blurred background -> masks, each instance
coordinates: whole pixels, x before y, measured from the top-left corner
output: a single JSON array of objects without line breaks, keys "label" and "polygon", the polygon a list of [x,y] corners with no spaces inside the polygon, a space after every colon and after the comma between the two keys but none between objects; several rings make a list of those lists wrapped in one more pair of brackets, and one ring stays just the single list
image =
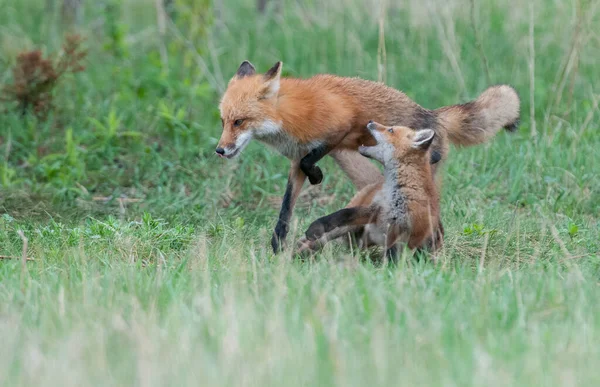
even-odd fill
[{"label": "blurred background", "polygon": [[[296,386],[446,385],[469,386],[599,385],[600,289],[600,141],[599,118],[600,0],[321,0],[0,0],[0,386],[174,385],[281,386],[281,380]],[[291,249],[274,257],[269,243],[286,184],[289,161],[255,141],[235,160],[219,160],[214,151],[221,132],[218,104],[224,88],[243,60],[250,60],[261,73],[281,59],[284,75],[299,77],[328,73],[384,81],[428,108],[466,102],[494,83],[510,83],[522,97],[522,124],[516,133],[501,132],[486,145],[452,150],[439,175],[443,182],[441,211],[446,233],[437,265],[407,258],[396,268],[369,264],[366,253],[330,244],[314,263],[292,260]],[[297,205],[289,238],[292,243],[312,220],[341,208],[354,193],[354,188],[328,157],[318,163],[326,176],[321,186],[305,186]]]}]

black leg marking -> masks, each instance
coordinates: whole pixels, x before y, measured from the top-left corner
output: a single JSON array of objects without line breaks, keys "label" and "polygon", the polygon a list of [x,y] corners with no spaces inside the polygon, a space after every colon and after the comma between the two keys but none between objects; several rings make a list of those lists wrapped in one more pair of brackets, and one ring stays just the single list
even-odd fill
[{"label": "black leg marking", "polygon": [[300,168],[308,178],[312,185],[320,184],[323,179],[323,174],[320,168],[318,166],[314,165],[327,154],[332,149],[326,144],[319,146],[311,151],[304,157],[300,160]]},{"label": "black leg marking", "polygon": [[274,253],[279,253],[282,249],[282,245],[286,237],[289,230],[289,221],[291,217],[291,206],[293,186],[292,180],[288,180],[288,181],[281,208],[277,224],[275,228],[271,243]]},{"label": "black leg marking", "polygon": [[323,175],[322,171],[319,166],[314,165],[310,170],[310,171],[305,172],[308,178],[311,185],[317,185],[321,183],[323,179]]},{"label": "black leg marking", "polygon": [[362,225],[370,223],[378,216],[376,211],[366,207],[353,207],[351,208],[345,208],[329,215],[318,219],[310,225],[305,234],[307,239],[311,240],[315,240],[321,237],[326,233],[331,231],[336,228],[344,226]]},{"label": "black leg marking", "polygon": [[386,250],[385,254],[387,259],[390,264],[396,264],[398,260],[398,249],[396,245],[394,245]]}]

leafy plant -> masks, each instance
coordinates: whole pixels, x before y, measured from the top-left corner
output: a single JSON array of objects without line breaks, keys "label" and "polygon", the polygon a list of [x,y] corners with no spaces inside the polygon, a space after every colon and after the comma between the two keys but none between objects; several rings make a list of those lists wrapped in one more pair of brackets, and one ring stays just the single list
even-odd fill
[{"label": "leafy plant", "polygon": [[467,235],[482,236],[486,234],[494,235],[497,231],[496,229],[486,229],[484,225],[483,224],[473,223],[473,224],[465,226],[463,229],[463,235]]},{"label": "leafy plant", "polygon": [[570,222],[568,226],[568,233],[571,239],[578,235],[579,229],[578,225],[572,222]]}]

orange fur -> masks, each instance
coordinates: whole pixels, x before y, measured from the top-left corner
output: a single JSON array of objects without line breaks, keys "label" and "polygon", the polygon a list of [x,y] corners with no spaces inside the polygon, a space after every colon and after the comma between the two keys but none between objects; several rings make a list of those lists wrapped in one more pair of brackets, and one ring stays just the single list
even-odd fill
[{"label": "orange fur", "polygon": [[[266,80],[263,74],[254,74],[243,77],[233,77],[221,101],[220,108],[224,125],[219,147],[225,147],[231,144],[240,133],[261,125],[263,121],[268,120],[281,124],[281,129],[300,144],[307,144],[318,141],[331,144],[333,149],[344,149],[355,150],[361,145],[372,145],[372,139],[365,127],[370,119],[386,125],[402,125],[416,129],[429,128],[435,130],[437,135],[434,149],[441,151],[444,157],[447,152],[447,139],[459,145],[470,145],[482,143],[492,137],[500,128],[514,125],[519,117],[519,100],[514,90],[505,85],[491,87],[472,103],[441,108],[433,111],[421,107],[401,92],[382,83],[360,79],[321,74],[307,79],[279,78],[279,91],[271,98],[263,98],[272,80]],[[234,128],[233,121],[244,118],[244,125]]]},{"label": "orange fur", "polygon": [[[253,137],[272,146],[285,156],[294,161],[292,168],[301,169],[313,184],[319,184],[323,177],[322,172],[315,165],[325,154],[330,154],[358,188],[382,181],[382,177],[375,167],[357,153],[358,146],[375,144],[373,137],[365,128],[368,121],[373,120],[388,126],[404,126],[415,130],[429,128],[436,133],[431,149],[444,160],[448,152],[448,141],[461,145],[474,145],[488,140],[503,127],[513,129],[518,121],[520,104],[516,91],[505,85],[490,87],[474,102],[431,110],[421,107],[401,92],[381,83],[361,79],[322,74],[307,79],[281,78],[282,63],[278,61],[266,74],[257,74],[251,63],[244,61],[230,82],[220,104],[223,131],[216,152],[221,156],[229,158],[237,156]],[[272,242],[273,248],[277,251],[286,234],[294,203],[303,182],[288,180],[291,187],[284,200]],[[438,169],[437,164],[432,168],[434,174]],[[290,176],[297,175],[297,171],[291,171]]]},{"label": "orange fur", "polygon": [[433,252],[441,247],[443,235],[440,219],[439,194],[429,161],[431,144],[435,132],[427,131],[431,134],[428,142],[421,146],[417,146],[419,132],[406,127],[387,127],[373,122],[370,126],[380,134],[377,146],[388,143],[393,149],[393,154],[381,156],[385,152],[374,147],[361,147],[361,152],[367,156],[376,158],[385,164],[386,182],[369,185],[360,190],[347,205],[346,209],[364,209],[361,216],[349,218],[346,212],[338,212],[313,222],[307,231],[306,236],[299,243],[299,252],[317,249],[327,242],[349,232],[362,234],[362,246],[367,247],[376,244],[382,245],[388,250],[400,239],[411,249],[424,248],[429,247]]}]

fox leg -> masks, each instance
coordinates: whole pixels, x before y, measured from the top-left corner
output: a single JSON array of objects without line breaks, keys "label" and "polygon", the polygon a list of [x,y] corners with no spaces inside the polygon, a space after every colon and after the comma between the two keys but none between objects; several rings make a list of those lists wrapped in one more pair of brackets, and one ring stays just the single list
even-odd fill
[{"label": "fox leg", "polygon": [[314,241],[322,237],[327,233],[339,228],[345,228],[349,226],[363,226],[367,224],[376,222],[378,214],[378,210],[371,207],[352,207],[342,209],[324,217],[318,219],[310,225],[305,234],[307,239]]},{"label": "fox leg", "polygon": [[283,199],[277,224],[272,237],[271,243],[274,253],[276,253],[283,249],[281,246],[285,239],[289,230],[289,225],[290,221],[296,201],[300,193],[305,180],[306,180],[306,175],[301,171],[299,161],[293,160],[291,164],[286,190]]},{"label": "fox leg", "polygon": [[390,228],[386,236],[385,254],[384,259],[393,264],[396,264],[398,259],[398,249],[396,245],[397,236],[398,236],[396,232]]},{"label": "fox leg", "polygon": [[433,231],[431,237],[426,240],[423,244],[416,249],[417,252],[422,252],[427,251],[432,254],[438,251],[443,245],[444,233],[445,233],[443,225],[440,219],[437,226]]},{"label": "fox leg", "polygon": [[398,259],[398,252],[399,254],[398,248],[396,245],[392,245],[392,246],[387,248],[385,251],[385,257],[388,261],[389,262],[396,263]]},{"label": "fox leg", "polygon": [[397,264],[399,250],[396,244],[400,241],[406,242],[407,237],[406,233],[401,232],[401,231],[397,225],[390,225],[386,234],[385,239],[385,250],[384,259],[393,264]]},{"label": "fox leg", "polygon": [[350,179],[355,187],[359,190],[368,185],[381,182],[384,180],[382,172],[368,159],[355,150],[340,150],[336,149],[331,152],[330,155]]},{"label": "fox leg", "polygon": [[336,239],[346,236],[355,232],[359,230],[363,226],[341,226],[323,234],[318,238],[314,240],[308,239],[307,237],[303,237],[298,241],[296,253],[300,254],[304,254],[308,252],[315,252],[319,250],[327,243]]},{"label": "fox leg", "polygon": [[312,185],[320,184],[323,178],[323,174],[320,168],[317,166],[315,164],[332,150],[332,147],[327,144],[322,144],[312,150],[305,156],[300,160],[300,168],[304,174],[308,177],[309,181]]}]

